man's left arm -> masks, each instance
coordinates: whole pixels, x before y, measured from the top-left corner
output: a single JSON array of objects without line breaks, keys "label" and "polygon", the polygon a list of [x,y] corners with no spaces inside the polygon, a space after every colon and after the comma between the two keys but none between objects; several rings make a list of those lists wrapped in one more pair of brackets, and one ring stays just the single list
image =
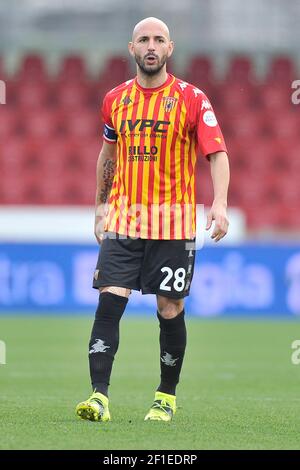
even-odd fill
[{"label": "man's left arm", "polygon": [[225,236],[228,230],[229,222],[227,216],[227,197],[230,175],[229,165],[227,153],[223,151],[219,151],[209,155],[214,192],[214,198],[213,203],[207,217],[206,231],[210,229],[214,220],[216,222],[211,237],[216,243]]}]

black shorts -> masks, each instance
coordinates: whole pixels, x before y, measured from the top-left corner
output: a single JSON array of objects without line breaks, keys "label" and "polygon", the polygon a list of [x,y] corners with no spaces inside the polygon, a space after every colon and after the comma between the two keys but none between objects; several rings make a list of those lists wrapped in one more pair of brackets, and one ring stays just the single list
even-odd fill
[{"label": "black shorts", "polygon": [[149,240],[137,238],[122,238],[116,235],[107,234],[102,243],[94,276],[93,287],[97,289],[107,286],[114,286],[137,290],[141,290],[143,294],[157,294],[172,298],[181,298],[188,296],[193,275],[195,256],[195,241],[191,240]]}]

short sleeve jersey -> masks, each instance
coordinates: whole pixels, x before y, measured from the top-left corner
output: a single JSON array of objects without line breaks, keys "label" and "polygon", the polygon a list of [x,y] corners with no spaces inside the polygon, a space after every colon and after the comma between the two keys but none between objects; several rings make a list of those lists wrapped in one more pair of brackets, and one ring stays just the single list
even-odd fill
[{"label": "short sleeve jersey", "polygon": [[166,82],[158,88],[143,88],[138,84],[137,79],[129,80],[110,91],[104,98],[102,113],[104,124],[104,138],[108,143],[117,144],[117,165],[109,200],[109,207],[104,230],[134,237],[149,239],[194,239],[196,231],[195,170],[196,159],[199,153],[205,156],[218,151],[227,151],[223,136],[209,99],[200,89],[169,74]]}]

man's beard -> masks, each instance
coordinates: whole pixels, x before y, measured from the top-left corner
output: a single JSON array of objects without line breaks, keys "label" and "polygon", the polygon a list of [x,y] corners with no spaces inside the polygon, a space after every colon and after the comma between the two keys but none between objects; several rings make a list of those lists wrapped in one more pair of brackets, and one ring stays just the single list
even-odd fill
[{"label": "man's beard", "polygon": [[[145,62],[147,55],[142,59],[140,56],[135,55],[135,60],[137,64],[141,70],[144,74],[149,76],[153,76],[159,73],[162,68],[163,68],[167,61],[167,55],[163,56],[159,62],[158,60],[156,66],[150,65],[146,65]],[[155,57],[158,57],[154,54],[147,54],[150,55],[155,55]]]}]

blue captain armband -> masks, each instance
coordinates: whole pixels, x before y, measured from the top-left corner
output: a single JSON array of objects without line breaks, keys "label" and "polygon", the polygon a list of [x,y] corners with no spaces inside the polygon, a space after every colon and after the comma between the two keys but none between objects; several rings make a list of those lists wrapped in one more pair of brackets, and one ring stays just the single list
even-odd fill
[{"label": "blue captain armband", "polygon": [[106,140],[113,143],[117,142],[117,134],[116,134],[114,129],[106,124],[104,124],[104,130],[103,135]]}]

